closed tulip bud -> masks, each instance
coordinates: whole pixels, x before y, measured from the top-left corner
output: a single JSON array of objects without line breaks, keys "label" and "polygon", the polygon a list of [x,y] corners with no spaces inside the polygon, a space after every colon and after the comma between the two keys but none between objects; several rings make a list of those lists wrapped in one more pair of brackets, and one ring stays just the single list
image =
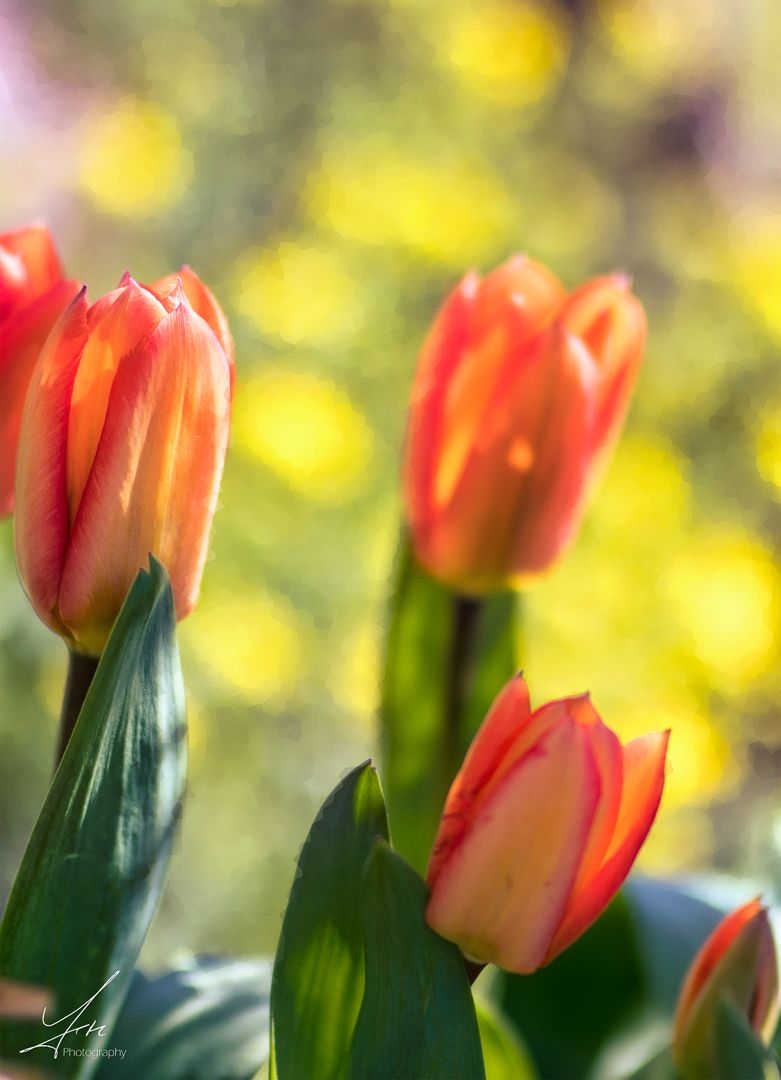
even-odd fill
[{"label": "closed tulip bud", "polygon": [[[84,289],[63,314],[48,341],[30,385],[20,436],[16,489],[15,538],[20,576],[39,616],[78,652],[99,656],[133,579],[152,552],[169,570],[179,620],[194,609],[227,446],[233,365],[227,326],[214,298],[186,268],[178,285],[167,278],[148,288],[125,276],[117,289],[89,307]],[[186,288],[195,298],[200,315],[187,299]]]},{"label": "closed tulip bud", "polygon": [[433,575],[463,593],[483,593],[526,581],[548,568],[575,535],[588,493],[602,470],[617,437],[640,363],[645,336],[645,317],[640,303],[631,295],[628,278],[618,275],[593,280],[568,296],[554,276],[541,265],[519,255],[482,281],[470,272],[443,305],[420,356],[412,395],[405,474],[406,500],[416,558]]},{"label": "closed tulip bud", "polygon": [[14,481],[18,439],[26,394],[31,377],[46,339],[59,316],[81,287],[79,281],[63,279],[60,263],[49,230],[43,225],[33,225],[0,235],[0,518],[12,512],[14,503]]},{"label": "closed tulip bud", "polygon": [[676,1062],[686,1080],[707,1080],[719,1074],[716,1066],[717,1046],[716,1023],[719,1000],[726,991],[745,1013],[753,1029],[765,1044],[770,1043],[779,1015],[779,978],[776,950],[766,908],[756,899],[739,907],[724,918],[700,949],[687,974],[678,1001],[674,1023],[673,1053]]},{"label": "closed tulip bud", "polygon": [[668,732],[647,734],[622,746],[617,736],[603,723],[587,695],[552,702],[531,712],[527,685],[519,675],[501,691],[476,736],[449,793],[429,863],[427,879],[431,892],[426,911],[427,922],[438,934],[456,943],[470,960],[493,963],[511,972],[528,973],[546,965],[573,942],[602,912],[625,879],[654,820],[663,790]]}]

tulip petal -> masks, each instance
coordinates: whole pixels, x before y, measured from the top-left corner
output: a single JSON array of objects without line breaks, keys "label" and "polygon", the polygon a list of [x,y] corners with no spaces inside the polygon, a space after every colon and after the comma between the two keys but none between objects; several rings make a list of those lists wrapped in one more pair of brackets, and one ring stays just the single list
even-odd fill
[{"label": "tulip petal", "polygon": [[15,547],[20,576],[38,615],[54,630],[69,637],[56,611],[57,602],[68,539],[68,512],[66,482],[66,453],[71,397],[80,359],[88,337],[86,286],[65,310],[52,331],[31,379],[23,414],[18,447],[16,481]]},{"label": "tulip petal", "polygon": [[484,334],[498,319],[506,318],[511,310],[517,333],[511,344],[514,348],[531,339],[553,323],[566,301],[566,292],[556,277],[548,268],[524,255],[515,255],[484,279],[480,290],[472,328],[473,333]]},{"label": "tulip petal", "polygon": [[131,352],[150,335],[165,315],[165,308],[150,294],[125,274],[119,288],[103,297],[90,308],[87,317],[90,330],[89,340],[84,350],[73,389],[68,437],[68,496],[70,523],[74,523],[100,440],[113,381],[122,358]]},{"label": "tulip petal", "polygon": [[519,350],[552,322],[566,297],[561,285],[549,270],[523,256],[516,256],[484,280],[477,292],[469,327],[469,347],[462,351],[459,364],[448,384],[443,403],[443,426],[439,456],[432,494],[435,506],[440,509],[450,501],[478,436],[488,404],[492,397],[501,371]]},{"label": "tulip petal", "polygon": [[177,280],[181,280],[185,295],[193,310],[208,323],[222,346],[229,364],[231,379],[231,398],[234,390],[235,372],[233,342],[227,320],[216,298],[195,273],[185,263],[178,274],[172,274],[158,280],[149,286],[149,290],[162,302],[175,291]]},{"label": "tulip petal", "polygon": [[[593,361],[585,347],[558,324],[506,368],[498,381],[475,446],[451,502],[434,521],[426,550],[421,557],[442,578],[474,591],[500,587],[511,573],[528,576],[548,566],[574,532],[588,467],[593,430],[595,373]],[[518,438],[528,444],[527,468],[519,468]]]},{"label": "tulip petal", "polygon": [[568,906],[575,902],[580,891],[595,875],[601,866],[614,836],[620,810],[623,780],[623,756],[620,740],[601,720],[589,702],[587,702],[597,719],[589,725],[588,734],[600,778],[600,797]]},{"label": "tulip petal", "polygon": [[192,610],[196,598],[227,445],[230,379],[227,359],[212,330],[184,301],[162,320],[153,334],[133,352],[121,359],[112,385],[102,435],[72,531],[60,591],[60,614],[84,650],[99,653],[134,577],[151,551],[168,567],[179,619]]},{"label": "tulip petal", "polygon": [[470,315],[479,285],[479,279],[474,272],[466,275],[441,308],[419,357],[412,390],[404,481],[409,515],[417,552],[420,556],[426,549],[433,511],[432,496],[437,464],[437,456],[442,440],[444,400],[448,385],[460,362],[467,339]]},{"label": "tulip petal", "polygon": [[657,812],[664,785],[665,761],[670,731],[651,733],[633,740],[623,747],[623,778],[620,806],[614,832],[602,864],[591,879],[572,898],[546,954],[545,963],[549,962],[578,937],[596,918],[611,900],[626,877],[649,831]]},{"label": "tulip petal", "polygon": [[781,1010],[781,996],[779,992],[778,958],[772,929],[766,911],[762,923],[762,927],[756,986],[749,1017],[753,1027],[766,1043],[770,1042],[775,1032]]},{"label": "tulip petal", "polygon": [[18,441],[26,394],[34,370],[46,340],[56,321],[81,288],[80,283],[73,280],[58,281],[53,288],[0,325],[0,518],[13,511],[14,481]]},{"label": "tulip petal", "polygon": [[24,275],[26,282],[23,299],[18,305],[17,310],[51,289],[62,277],[61,265],[50,233],[47,227],[42,225],[32,225],[8,232],[0,236],[0,247],[10,254],[20,258],[24,267]]},{"label": "tulip petal", "polygon": [[574,292],[563,308],[561,317],[564,325],[588,347],[597,365],[600,387],[594,435],[595,453],[607,446],[611,448],[623,421],[631,391],[641,363],[647,328],[645,315],[641,303],[630,293],[630,280],[624,275],[613,275],[593,280]]},{"label": "tulip petal", "polygon": [[[441,309],[419,359],[412,399],[405,473],[406,494],[417,555],[438,577],[447,578],[448,572],[447,534],[443,538],[440,522],[457,491],[503,368],[511,365],[543,327],[548,326],[566,297],[560,284],[547,269],[522,256],[515,257],[481,282],[474,272],[467,276]],[[451,529],[445,520],[444,534]]]},{"label": "tulip petal", "polygon": [[471,824],[467,835],[441,867],[426,910],[427,922],[436,932],[458,944],[467,954],[519,973],[529,973],[540,964],[563,911],[580,861],[599,794],[599,776],[586,732],[576,721],[568,717],[555,727],[507,773]]},{"label": "tulip petal", "polygon": [[[708,1077],[715,1075],[715,1057],[718,1052],[717,1019],[720,1001],[726,990],[736,1006],[751,1022],[756,1031],[762,1031],[762,1019],[755,1011],[758,993],[762,996],[765,988],[759,985],[763,978],[762,967],[768,943],[771,947],[773,967],[776,963],[775,950],[766,909],[755,900],[728,915],[719,925],[695,958],[684,983],[673,1023],[673,1056],[683,1076]],[[772,1004],[765,1000],[764,1009]]]},{"label": "tulip petal", "polygon": [[453,848],[461,842],[468,820],[469,812],[477,794],[497,770],[501,761],[531,716],[528,687],[520,673],[506,685],[495,700],[468,751],[463,764],[449,791],[427,871],[427,883],[432,888],[444,862]]},{"label": "tulip petal", "polygon": [[23,261],[20,256],[7,251],[0,244],[0,321],[11,317],[18,311],[24,308],[32,298],[31,292]]},{"label": "tulip petal", "polygon": [[718,925],[701,948],[690,966],[679,995],[674,1026],[677,1038],[679,1038],[683,1023],[690,1014],[695,1001],[717,965],[730,945],[748,923],[758,915],[763,908],[758,897],[729,913]]}]

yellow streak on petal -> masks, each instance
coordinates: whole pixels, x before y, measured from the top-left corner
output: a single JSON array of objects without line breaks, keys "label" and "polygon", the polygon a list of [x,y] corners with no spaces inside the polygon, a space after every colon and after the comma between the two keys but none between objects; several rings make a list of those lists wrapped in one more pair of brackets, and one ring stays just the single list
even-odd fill
[{"label": "yellow streak on petal", "polygon": [[448,504],[455,490],[475,441],[479,427],[492,392],[499,367],[506,354],[507,334],[505,327],[499,324],[475,348],[466,350],[448,388],[445,398],[441,454],[434,482],[434,502],[438,509]]}]

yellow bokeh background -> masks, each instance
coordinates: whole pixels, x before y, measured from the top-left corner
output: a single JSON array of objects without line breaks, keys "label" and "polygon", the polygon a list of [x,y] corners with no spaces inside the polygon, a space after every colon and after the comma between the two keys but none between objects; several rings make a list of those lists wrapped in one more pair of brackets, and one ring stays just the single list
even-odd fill
[{"label": "yellow bokeh background", "polygon": [[[68,275],[87,281],[92,301],[115,286],[124,270],[147,282],[189,264],[213,290],[230,321],[237,351],[233,431],[198,609],[179,628],[192,731],[191,792],[166,900],[148,941],[145,962],[158,963],[183,942],[195,951],[273,952],[299,846],[319,806],[347,767],[378,753],[378,707],[394,556],[401,522],[400,469],[414,365],[440,303],[469,268],[485,274],[518,251],[548,264],[567,290],[596,275],[627,271],[648,315],[649,345],[624,435],[570,550],[550,574],[523,594],[520,654],[535,704],[588,690],[600,714],[625,739],[671,726],[670,769],[661,812],[641,857],[643,868],[664,874],[709,869],[781,881],[781,854],[770,825],[781,810],[779,760],[781,413],[781,227],[778,68],[781,8],[774,0],[732,5],[712,0],[359,0],[316,0],[301,20],[280,0],[175,0],[123,5],[46,5],[45,15],[24,0],[18,40],[29,85],[4,69],[12,100],[0,162],[6,229],[48,214]],[[52,744],[65,668],[64,649],[33,616],[15,575],[10,522],[0,526],[0,710],[27,726],[0,734],[11,865],[19,859],[49,782],[49,757],[29,748]]]},{"label": "yellow bokeh background", "polygon": [[244,692],[253,702],[261,702],[270,707],[284,705],[295,689],[297,682],[307,674],[307,654],[306,625],[286,597],[274,596],[265,590],[253,594],[237,595],[226,589],[203,601],[196,616],[183,627],[183,643],[191,648],[210,676],[228,688]]},{"label": "yellow bokeh background", "polygon": [[260,459],[296,490],[317,501],[336,502],[356,495],[366,482],[372,455],[373,435],[365,420],[343,392],[339,392],[332,383],[319,379],[308,373],[279,372],[271,371],[250,380],[239,392],[236,403],[235,424],[237,448]]},{"label": "yellow bokeh background", "polygon": [[310,217],[334,229],[342,238],[378,246],[408,247],[427,258],[457,267],[490,253],[513,220],[515,209],[499,178],[484,167],[453,154],[428,158],[378,137],[358,146],[339,138],[325,152],[320,169],[310,174],[303,196]]},{"label": "yellow bokeh background", "polygon": [[467,1],[449,6],[447,18],[439,25],[441,39],[437,44],[437,56],[441,64],[450,66],[463,82],[468,91],[504,107],[516,108],[536,102],[555,87],[564,72],[569,50],[569,42],[563,21],[554,8],[537,3],[503,0],[475,3]]},{"label": "yellow bokeh background", "polygon": [[336,340],[352,332],[363,322],[366,294],[352,279],[336,251],[302,246],[289,241],[281,243],[276,249],[244,253],[238,261],[236,275],[236,305],[240,313],[263,334],[275,334],[292,345],[302,341],[325,342]]},{"label": "yellow bokeh background", "polygon": [[164,212],[181,201],[193,175],[192,153],[183,146],[181,133],[175,119],[157,104],[128,96],[121,98],[113,110],[95,116],[88,124],[84,134],[80,175],[81,183],[100,209],[129,218],[143,218]]}]

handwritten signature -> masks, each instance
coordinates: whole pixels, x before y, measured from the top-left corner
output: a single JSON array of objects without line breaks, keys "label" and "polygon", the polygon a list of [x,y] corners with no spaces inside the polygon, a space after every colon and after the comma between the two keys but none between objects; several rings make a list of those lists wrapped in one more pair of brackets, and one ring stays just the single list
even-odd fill
[{"label": "handwritten signature", "polygon": [[94,1033],[99,1037],[106,1037],[105,1025],[96,1026],[94,1022],[78,1025],[79,1020],[87,1008],[112,981],[120,974],[119,969],[109,978],[97,992],[82,1005],[57,1021],[49,1023],[45,1020],[46,1008],[44,1007],[41,1019],[45,1027],[55,1028],[69,1020],[70,1022],[65,1030],[50,1039],[21,1050],[21,1055],[37,1048],[51,1048],[54,1052],[54,1058],[57,1058],[62,1042],[67,1035],[85,1031],[85,1038]]}]

